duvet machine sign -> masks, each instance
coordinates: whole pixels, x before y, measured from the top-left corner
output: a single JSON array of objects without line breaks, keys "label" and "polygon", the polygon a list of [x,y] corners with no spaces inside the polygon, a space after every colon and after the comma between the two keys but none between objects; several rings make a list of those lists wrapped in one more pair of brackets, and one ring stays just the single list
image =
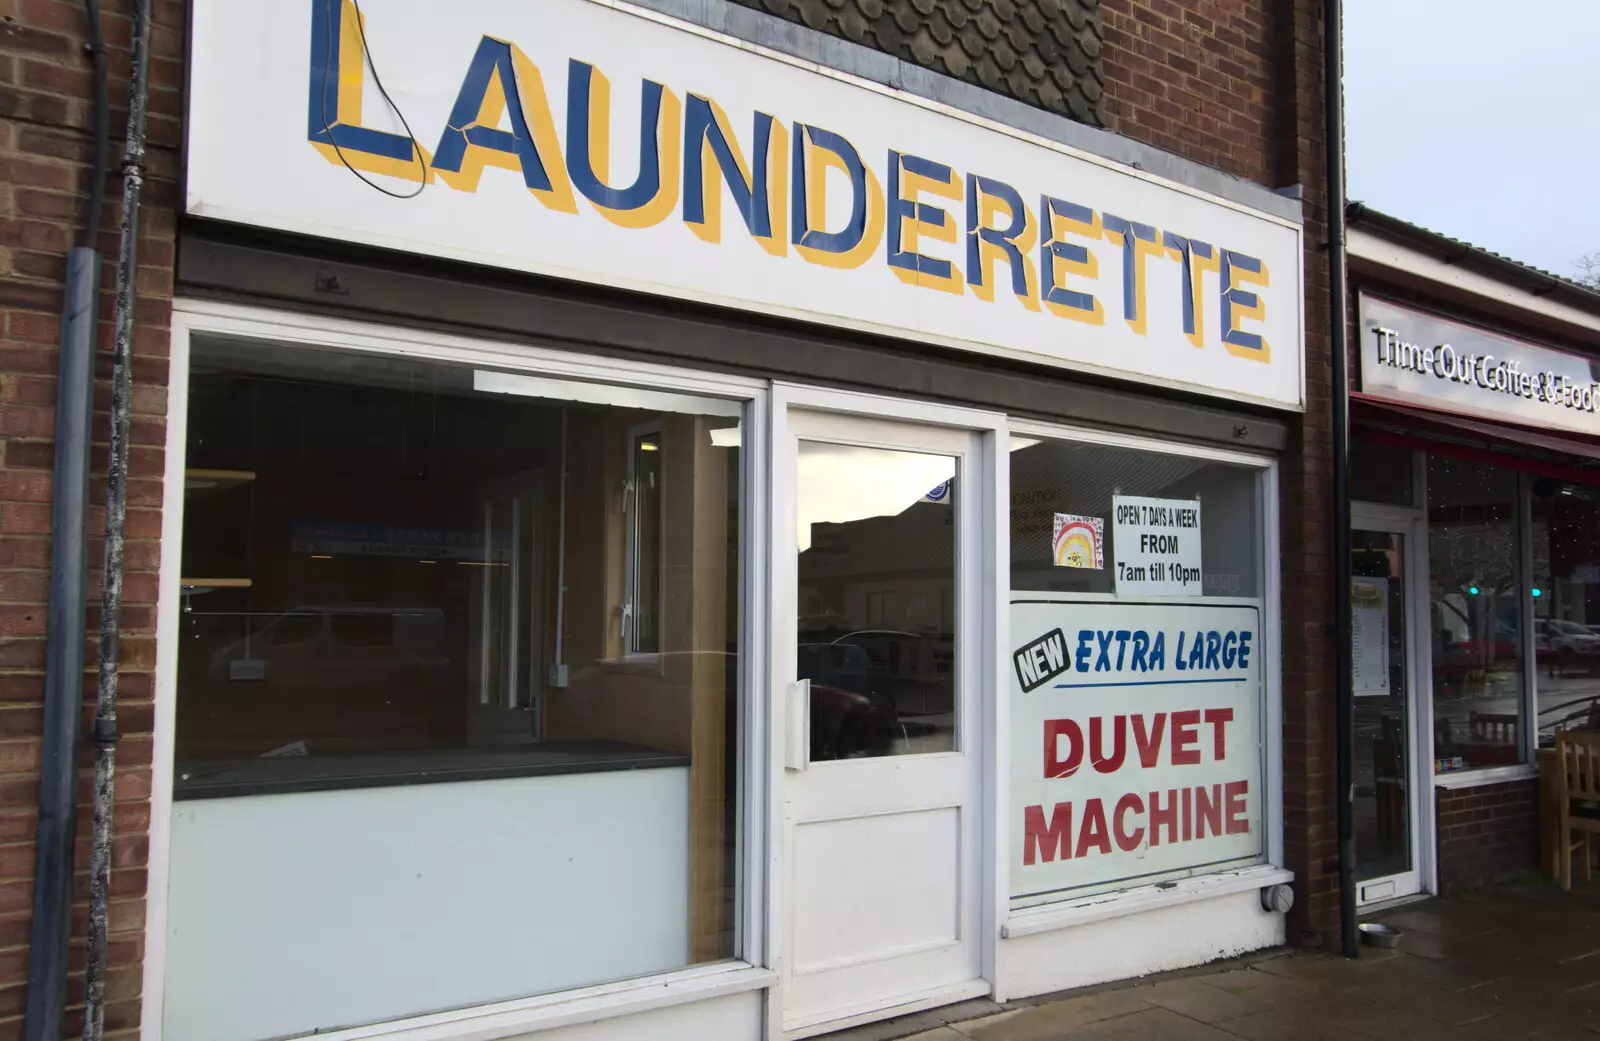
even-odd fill
[{"label": "duvet machine sign", "polygon": [[1072,600],[1019,592],[1012,600],[1011,632],[1040,634],[1013,653],[1010,839],[1012,898],[1019,907],[1085,893],[1146,884],[1257,860],[1263,854],[1262,654],[1259,606],[1239,603],[1176,604]]},{"label": "duvet machine sign", "polygon": [[825,73],[656,15],[590,0],[363,0],[195,0],[188,210],[192,214],[754,310],[1057,364],[1287,408],[1301,406],[1300,228],[1284,215],[1238,205],[873,85]]}]

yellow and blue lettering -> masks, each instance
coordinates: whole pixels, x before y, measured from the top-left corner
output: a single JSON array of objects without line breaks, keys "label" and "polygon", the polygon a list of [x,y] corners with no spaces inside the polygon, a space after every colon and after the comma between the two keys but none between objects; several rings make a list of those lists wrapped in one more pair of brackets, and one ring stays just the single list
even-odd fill
[{"label": "yellow and blue lettering", "polygon": [[771,254],[784,255],[787,237],[774,227],[774,214],[781,218],[784,211],[783,157],[785,130],[770,114],[755,112],[751,159],[748,164],[723,110],[713,100],[689,93],[686,104],[683,219],[694,233],[709,243],[721,242],[721,182],[726,184],[751,235]]},{"label": "yellow and blue lettering", "polygon": [[1045,195],[1041,198],[1040,212],[1044,227],[1040,250],[1040,260],[1043,304],[1055,315],[1096,325],[1104,324],[1104,311],[1099,300],[1090,293],[1068,289],[1063,285],[1064,275],[1075,274],[1094,281],[1098,276],[1097,257],[1085,245],[1067,241],[1062,237],[1069,232],[1091,240],[1102,237],[1098,215],[1090,208]]},{"label": "yellow and blue lettering", "polygon": [[[797,122],[793,133],[791,187],[791,238],[799,254],[810,263],[843,269],[859,267],[875,253],[883,234],[885,208],[882,188],[872,171],[864,165],[856,148],[840,134]],[[825,231],[827,212],[827,172],[830,168],[845,174],[851,189],[851,212],[847,223],[840,231]]]},{"label": "yellow and blue lettering", "polygon": [[313,0],[309,85],[309,117],[308,140],[330,163],[416,182],[432,183],[432,158],[410,136],[373,129],[362,125],[365,52],[362,42],[363,22],[352,0]]},{"label": "yellow and blue lettering", "polygon": [[642,80],[638,173],[633,184],[625,188],[610,187],[610,81],[592,65],[573,59],[569,64],[567,119],[567,165],[573,184],[604,218],[624,228],[644,228],[660,223],[677,206],[679,183],[677,174],[681,142],[680,101],[659,82]]},{"label": "yellow and blue lettering", "polygon": [[950,166],[891,150],[889,154],[889,195],[888,264],[903,282],[961,295],[965,291],[960,274],[951,261],[926,256],[917,252],[919,236],[952,243],[957,239],[956,224],[945,210],[918,200],[919,193],[926,193],[958,201],[962,195],[960,183]]},{"label": "yellow and blue lettering", "polygon": [[1262,260],[1224,248],[1222,252],[1220,271],[1221,295],[1221,318],[1224,346],[1233,355],[1266,362],[1270,361],[1270,345],[1261,335],[1244,331],[1238,327],[1242,319],[1265,320],[1265,305],[1259,295],[1241,287],[1247,283],[1264,287],[1270,285],[1270,273]]},{"label": "yellow and blue lettering", "polygon": [[1203,297],[1203,276],[1205,271],[1218,271],[1220,266],[1216,251],[1210,244],[1166,231],[1163,235],[1163,246],[1182,266],[1182,313],[1184,334],[1196,348],[1203,348],[1205,340]]},{"label": "yellow and blue lettering", "polygon": [[1108,234],[1114,234],[1120,237],[1123,250],[1123,308],[1124,318],[1137,334],[1146,334],[1147,319],[1145,270],[1144,259],[1158,251],[1156,229],[1150,225],[1131,221],[1108,213],[1102,215],[1102,224]]},{"label": "yellow and blue lettering", "polygon": [[[997,259],[1007,260],[1010,267],[1013,292],[1029,310],[1039,311],[1037,275],[1030,254],[1037,235],[1037,222],[1014,187],[999,181],[969,173],[967,179],[967,280],[977,297],[992,302],[994,298],[994,284],[988,273]],[[996,215],[1001,209],[1009,216],[1009,226],[1003,229],[996,226]]]},{"label": "yellow and blue lettering", "polygon": [[[486,36],[482,38],[461,86],[432,165],[450,187],[467,192],[476,191],[485,165],[520,171],[527,188],[549,208],[576,214],[576,203],[561,155],[560,146],[540,72],[514,44]],[[509,120],[510,131],[497,129],[503,117]]]}]

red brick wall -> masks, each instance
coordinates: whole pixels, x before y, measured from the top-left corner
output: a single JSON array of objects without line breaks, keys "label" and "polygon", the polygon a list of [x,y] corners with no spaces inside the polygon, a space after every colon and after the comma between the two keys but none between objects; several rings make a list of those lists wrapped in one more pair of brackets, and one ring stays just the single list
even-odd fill
[{"label": "red brick wall", "polygon": [[1286,865],[1296,872],[1297,903],[1290,919],[1290,943],[1336,944],[1338,916],[1334,703],[1331,648],[1331,437],[1329,279],[1326,250],[1326,159],[1323,145],[1322,8],[1316,0],[1103,0],[1107,122],[1112,130],[1270,187],[1302,186],[1305,224],[1307,410],[1282,461],[1281,492],[1284,661],[1284,813]]},{"label": "red brick wall", "polygon": [[1539,870],[1539,780],[1531,779],[1457,790],[1438,789],[1436,801],[1440,892],[1445,894],[1503,881]]},{"label": "red brick wall", "polygon": [[[0,1041],[20,1034],[26,989],[26,947],[31,915],[34,822],[40,749],[55,387],[65,251],[82,239],[89,184],[91,94],[84,5],[76,0],[0,0]],[[137,314],[121,690],[124,698],[115,819],[107,1032],[130,1030],[138,1025],[149,806],[156,581],[180,120],[185,4],[180,0],[156,0],[151,77],[149,179],[142,212]],[[112,174],[98,247],[102,255],[101,343],[90,525],[90,633],[98,631],[110,345],[121,186]],[[130,4],[104,3],[103,24],[109,50],[113,170],[120,159],[130,60]],[[76,898],[68,1032],[80,1031],[87,901],[88,770],[80,770]],[[93,675],[85,676],[86,706],[93,698]],[[92,640],[87,652],[91,669],[98,653]]]},{"label": "red brick wall", "polygon": [[1266,0],[1101,0],[1104,29],[1105,114],[1109,129],[1263,184],[1276,185],[1274,151],[1277,9],[1295,6]]}]

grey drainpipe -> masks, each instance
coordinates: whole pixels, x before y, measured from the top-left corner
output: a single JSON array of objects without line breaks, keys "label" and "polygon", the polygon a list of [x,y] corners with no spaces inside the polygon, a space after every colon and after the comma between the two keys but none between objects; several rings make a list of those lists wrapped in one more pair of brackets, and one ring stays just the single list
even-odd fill
[{"label": "grey drainpipe", "polygon": [[96,712],[93,734],[95,757],[85,1009],[84,1041],[100,1041],[103,1028],[109,921],[112,827],[113,823],[115,747],[119,737],[116,714],[130,416],[132,340],[134,329],[141,196],[145,170],[150,22],[150,0],[135,0],[128,118],[123,163],[123,201],[118,266],[107,488],[104,573]]},{"label": "grey drainpipe", "polygon": [[86,526],[100,258],[97,248],[107,169],[107,71],[97,0],[86,0],[94,92],[93,131],[94,156],[84,242],[69,251],[64,289],[54,436],[50,578],[47,623],[42,760],[38,795],[33,900],[28,961],[29,980],[23,1037],[29,1041],[59,1041],[65,1009],[76,824],[77,764],[83,694],[86,581]]},{"label": "grey drainpipe", "polygon": [[1336,690],[1338,869],[1340,898],[1340,938],[1343,955],[1358,957],[1354,821],[1354,710],[1351,617],[1351,522],[1349,480],[1349,387],[1346,201],[1342,80],[1342,0],[1324,0],[1326,149],[1328,176],[1328,214],[1332,380],[1333,500],[1334,658]]}]

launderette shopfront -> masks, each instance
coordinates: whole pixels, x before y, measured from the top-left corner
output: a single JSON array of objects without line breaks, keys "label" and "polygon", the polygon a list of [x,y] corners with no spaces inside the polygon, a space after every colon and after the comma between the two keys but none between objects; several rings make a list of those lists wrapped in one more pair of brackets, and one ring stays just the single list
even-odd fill
[{"label": "launderette shopfront", "polygon": [[1226,200],[658,14],[587,0],[386,1],[194,3],[185,226],[174,320],[165,526],[163,563],[145,1033],[171,1041],[382,1037],[791,1038],[988,993],[1007,999],[1189,964],[1284,941],[1284,916],[1262,899],[1282,871],[1277,449],[1303,399],[1301,239],[1295,203],[1248,185]]}]

